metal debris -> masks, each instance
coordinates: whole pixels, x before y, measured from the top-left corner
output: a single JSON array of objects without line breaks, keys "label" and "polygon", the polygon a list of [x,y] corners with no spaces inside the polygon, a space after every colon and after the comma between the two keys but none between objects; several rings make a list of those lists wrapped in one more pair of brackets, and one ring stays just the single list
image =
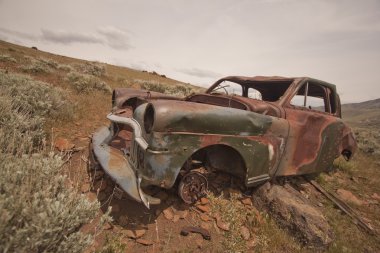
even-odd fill
[{"label": "metal debris", "polygon": [[211,235],[209,231],[203,228],[197,227],[190,226],[182,228],[181,233],[181,235],[186,236],[190,233],[198,233],[202,235],[203,239],[207,240],[211,240]]},{"label": "metal debris", "polygon": [[355,224],[363,229],[368,233],[370,234],[374,234],[374,229],[361,218],[349,205],[344,202],[336,195],[327,191],[320,185],[315,181],[313,180],[309,180],[310,184],[311,184],[319,191],[335,204],[335,205],[352,219],[354,224]]}]

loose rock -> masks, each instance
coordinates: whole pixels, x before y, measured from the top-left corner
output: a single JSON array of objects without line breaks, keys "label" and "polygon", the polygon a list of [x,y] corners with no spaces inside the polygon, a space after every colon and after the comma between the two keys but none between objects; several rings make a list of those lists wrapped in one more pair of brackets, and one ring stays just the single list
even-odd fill
[{"label": "loose rock", "polygon": [[169,220],[172,220],[174,216],[172,209],[170,207],[164,210],[163,211],[164,217]]},{"label": "loose rock", "polygon": [[181,217],[177,214],[176,213],[173,217],[173,222],[178,222],[180,218]]},{"label": "loose rock", "polygon": [[125,230],[125,232],[126,236],[130,238],[135,239],[142,237],[146,232],[147,231],[143,229],[140,229],[136,230]]},{"label": "loose rock", "polygon": [[67,151],[73,149],[75,146],[75,144],[69,142],[67,139],[63,138],[59,137],[61,138],[57,138],[55,142],[55,146],[59,151],[64,152],[62,151]]},{"label": "loose rock", "polygon": [[219,219],[216,221],[216,225],[219,226],[217,227],[225,231],[229,231],[230,229],[230,224],[222,221],[223,220]]},{"label": "loose rock", "polygon": [[351,192],[347,190],[342,189],[338,189],[337,192],[338,196],[344,201],[350,202],[356,205],[360,205],[359,206],[363,204],[363,201],[362,201],[358,198]]},{"label": "loose rock", "polygon": [[240,229],[240,233],[243,239],[245,240],[249,240],[250,236],[250,233],[248,228],[244,226],[243,225]]},{"label": "loose rock", "polygon": [[316,206],[315,208],[310,201],[304,197],[296,190],[286,183],[284,186],[272,184],[272,185],[268,182],[260,187],[253,193],[255,197],[253,199],[254,203],[258,208],[266,210],[273,216],[279,225],[291,231],[291,234],[295,236],[302,243],[308,246],[321,250],[326,249],[333,240],[333,231],[326,219]]},{"label": "loose rock", "polygon": [[210,230],[211,226],[211,224],[206,222],[201,222],[201,226],[200,224],[201,228],[208,230]]},{"label": "loose rock", "polygon": [[206,214],[201,214],[200,217],[201,220],[207,222],[207,221],[211,221],[212,219]]},{"label": "loose rock", "polygon": [[103,227],[104,230],[109,230],[113,228],[113,225],[108,222],[106,223],[105,224]]},{"label": "loose rock", "polygon": [[371,197],[376,200],[380,201],[380,195],[376,193],[373,193]]},{"label": "loose rock", "polygon": [[153,241],[145,239],[140,239],[142,238],[138,239],[137,238],[136,242],[146,246],[149,246],[154,244]]},{"label": "loose rock", "polygon": [[209,213],[211,211],[211,207],[208,205],[200,205],[196,206],[199,210],[205,213]]},{"label": "loose rock", "polygon": [[245,198],[241,200],[241,203],[245,205],[252,206],[252,202],[251,198]]},{"label": "loose rock", "polygon": [[177,214],[179,215],[180,219],[185,219],[188,215],[189,211],[188,210],[184,210],[182,211],[178,211]]},{"label": "loose rock", "polygon": [[210,201],[206,198],[202,197],[200,200],[201,204],[204,205],[208,204],[209,202]]}]

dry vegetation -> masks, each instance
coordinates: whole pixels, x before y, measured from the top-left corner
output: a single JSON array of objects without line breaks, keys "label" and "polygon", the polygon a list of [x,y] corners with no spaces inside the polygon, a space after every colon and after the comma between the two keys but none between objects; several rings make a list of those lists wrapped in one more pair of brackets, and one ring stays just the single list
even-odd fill
[{"label": "dry vegetation", "polygon": [[61,90],[46,83],[34,80],[26,76],[0,71],[0,188],[0,251],[5,252],[81,252],[91,244],[93,235],[80,232],[81,226],[89,222],[96,217],[99,207],[98,202],[91,202],[83,196],[78,194],[76,189],[68,186],[68,179],[62,172],[63,161],[61,157],[49,151],[46,147],[46,133],[44,129],[46,118],[53,120],[59,118],[69,120],[72,113],[72,109],[65,97],[65,93]]},{"label": "dry vegetation", "polygon": [[[85,167],[71,162],[63,164],[62,154],[53,151],[50,144],[56,137],[64,137],[74,142],[85,138],[101,125],[107,124],[106,115],[111,105],[110,92],[112,88],[121,87],[141,88],[168,94],[184,96],[201,89],[160,75],[94,62],[89,62],[51,54],[3,42],[0,42],[0,240],[0,250],[6,252],[80,252],[92,245],[91,250],[102,252],[124,252],[130,248],[133,240],[125,239],[124,228],[119,228],[118,232],[111,230],[108,237],[99,236],[101,223],[96,217],[105,211],[104,207],[100,208],[97,199],[91,202],[78,189],[87,172]],[[209,195],[213,212],[221,214],[223,220],[230,223],[231,229],[226,232],[222,232],[206,251],[241,252],[245,251],[266,252],[296,252],[313,251],[300,245],[290,234],[279,228],[267,214],[245,208],[237,198]],[[352,120],[361,150],[352,163],[347,163],[341,160],[336,161],[335,166],[336,170],[328,174],[322,174],[318,179],[323,186],[332,191],[342,188],[348,189],[365,201],[371,201],[371,195],[378,192],[380,165],[378,161],[379,126],[372,117],[356,119],[358,114],[352,113]],[[333,228],[336,236],[334,243],[327,252],[375,252],[380,250],[380,243],[377,237],[367,235],[353,224],[348,217],[343,214],[327,200],[323,202],[324,212]],[[162,251],[188,250],[178,245],[177,235],[173,235],[175,223],[170,223],[160,235],[163,242]],[[355,207],[359,213],[367,218],[375,228],[380,228],[379,204],[371,204]],[[255,242],[251,246],[243,239],[239,230],[242,225],[247,226],[251,232]],[[95,221],[98,223],[89,230],[82,231],[81,226]],[[375,109],[366,113],[378,119]],[[195,247],[195,251],[205,251]],[[95,236],[97,243],[92,243]],[[353,122],[363,122],[357,125]]]}]

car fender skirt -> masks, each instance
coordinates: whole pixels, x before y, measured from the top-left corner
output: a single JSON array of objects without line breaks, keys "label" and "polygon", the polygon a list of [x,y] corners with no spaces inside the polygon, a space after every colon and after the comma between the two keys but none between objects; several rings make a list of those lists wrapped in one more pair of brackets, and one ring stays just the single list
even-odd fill
[{"label": "car fender skirt", "polygon": [[131,165],[125,156],[121,151],[110,146],[108,144],[113,137],[113,132],[107,127],[102,127],[96,131],[93,135],[92,142],[92,148],[95,156],[97,160],[100,164],[105,172],[131,197],[135,200],[144,204],[148,209],[151,204],[160,204],[160,199],[155,198],[144,193],[140,187],[141,178],[137,177]]}]

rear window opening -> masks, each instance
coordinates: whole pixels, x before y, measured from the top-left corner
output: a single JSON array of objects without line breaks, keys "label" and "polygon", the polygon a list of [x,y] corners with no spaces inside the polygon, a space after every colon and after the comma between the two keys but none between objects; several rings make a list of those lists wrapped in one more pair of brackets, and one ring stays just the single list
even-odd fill
[{"label": "rear window opening", "polygon": [[319,84],[308,81],[298,90],[296,95],[292,98],[290,104],[294,106],[307,108],[308,109],[324,112],[335,114],[336,110],[335,101],[333,94],[330,89]]}]

